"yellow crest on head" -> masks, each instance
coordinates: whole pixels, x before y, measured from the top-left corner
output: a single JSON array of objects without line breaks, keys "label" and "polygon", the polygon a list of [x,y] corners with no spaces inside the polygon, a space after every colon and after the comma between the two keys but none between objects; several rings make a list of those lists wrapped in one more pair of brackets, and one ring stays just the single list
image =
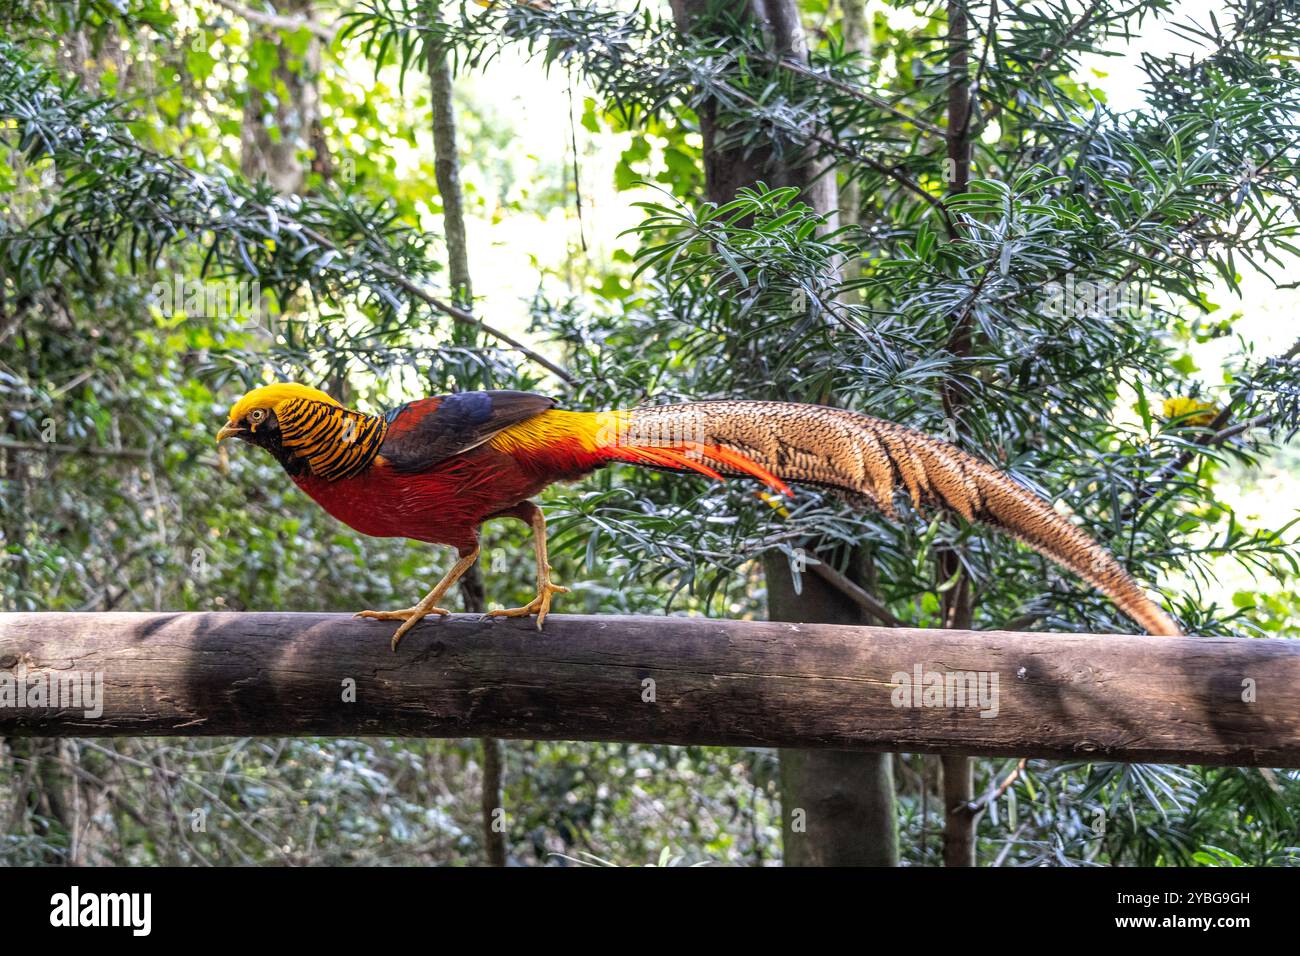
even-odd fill
[{"label": "yellow crest on head", "polygon": [[249,412],[256,408],[265,408],[275,411],[281,403],[295,399],[315,401],[341,407],[340,403],[324,392],[311,387],[295,383],[275,383],[254,389],[242,397],[231,409],[229,417],[230,422],[236,422],[246,417]]}]

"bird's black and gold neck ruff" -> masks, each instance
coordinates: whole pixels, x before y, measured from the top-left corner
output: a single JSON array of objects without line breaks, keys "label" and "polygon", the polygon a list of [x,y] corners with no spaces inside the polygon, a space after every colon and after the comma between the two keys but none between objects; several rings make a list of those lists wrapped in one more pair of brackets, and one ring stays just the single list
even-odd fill
[{"label": "bird's black and gold neck ruff", "polygon": [[307,399],[293,399],[280,404],[276,412],[280,447],[283,451],[282,463],[293,473],[290,458],[300,467],[304,465],[318,478],[331,482],[351,477],[367,468],[378,453],[389,427],[383,417],[369,415],[329,403]]}]

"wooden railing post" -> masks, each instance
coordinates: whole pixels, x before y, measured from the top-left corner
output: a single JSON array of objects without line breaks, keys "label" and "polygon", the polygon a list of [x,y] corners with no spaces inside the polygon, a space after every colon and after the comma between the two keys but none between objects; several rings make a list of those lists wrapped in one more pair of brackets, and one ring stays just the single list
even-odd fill
[{"label": "wooden railing post", "polygon": [[[551,616],[540,634],[532,622],[457,615],[420,624],[393,654],[389,649],[390,625],[335,614],[267,613],[0,613],[0,736],[268,735],[498,737],[811,748],[1300,767],[1300,641],[961,631],[716,620],[683,617]],[[646,677],[656,682],[652,701],[642,694]]]}]

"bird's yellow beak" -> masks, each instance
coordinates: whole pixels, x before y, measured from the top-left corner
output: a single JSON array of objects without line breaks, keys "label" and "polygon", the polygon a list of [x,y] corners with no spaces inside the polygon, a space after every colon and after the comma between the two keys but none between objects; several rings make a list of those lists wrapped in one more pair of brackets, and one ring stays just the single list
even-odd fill
[{"label": "bird's yellow beak", "polygon": [[219,443],[230,437],[237,437],[245,433],[245,429],[240,428],[233,422],[229,422],[219,430],[216,436],[216,442]]}]

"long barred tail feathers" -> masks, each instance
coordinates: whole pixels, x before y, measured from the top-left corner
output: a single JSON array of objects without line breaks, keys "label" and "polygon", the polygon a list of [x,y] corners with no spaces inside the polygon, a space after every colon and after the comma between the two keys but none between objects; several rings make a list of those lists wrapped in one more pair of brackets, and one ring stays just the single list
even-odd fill
[{"label": "long barred tail feathers", "polygon": [[1053,509],[1049,503],[992,466],[950,444],[905,427],[854,412],[814,405],[772,402],[718,401],[647,407],[598,415],[597,443],[606,458],[659,467],[694,471],[713,477],[748,475],[789,496],[788,482],[812,484],[864,499],[889,517],[896,517],[895,494],[905,489],[914,506],[936,505],[1002,530],[1095,586],[1151,634],[1178,635],[1182,632],[1172,618],[1156,605],[1106,549]]}]

